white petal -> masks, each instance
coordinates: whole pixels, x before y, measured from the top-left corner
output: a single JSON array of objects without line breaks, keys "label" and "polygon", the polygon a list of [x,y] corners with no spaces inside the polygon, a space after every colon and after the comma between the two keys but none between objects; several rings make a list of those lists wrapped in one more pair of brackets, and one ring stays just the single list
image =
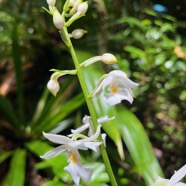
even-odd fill
[{"label": "white petal", "polygon": [[50,151],[49,151],[42,156],[40,156],[41,158],[48,159],[56,156],[60,154],[66,150],[67,149],[63,146],[65,145],[60,145],[62,146],[57,147]]},{"label": "white petal", "polygon": [[135,87],[139,86],[139,84],[134,82],[131,80],[127,78],[123,78],[125,79],[122,79],[122,83],[120,80],[120,82],[124,87],[131,88],[137,88]]},{"label": "white petal", "polygon": [[98,151],[97,147],[103,143],[101,142],[86,142],[84,143],[85,147],[86,147],[96,152]]},{"label": "white petal", "polygon": [[92,169],[88,168],[85,167],[80,164],[78,164],[78,172],[79,176],[84,180],[82,181],[88,182],[89,181],[92,174]]},{"label": "white petal", "polygon": [[64,168],[64,170],[68,172],[71,176],[73,180],[76,185],[79,185],[80,180],[80,176],[78,174],[77,164],[75,164],[71,162],[70,161],[69,165]]},{"label": "white petal", "polygon": [[79,185],[80,179],[81,177],[85,182],[89,181],[92,173],[92,170],[83,166],[78,162],[75,164],[72,162],[70,162],[68,166],[63,169],[68,172],[71,176],[76,185]]},{"label": "white petal", "polygon": [[186,186],[186,184],[181,182],[177,182],[179,183],[174,184],[174,186]]},{"label": "white petal", "polygon": [[104,79],[102,84],[103,88],[101,89],[104,89],[110,84],[113,82],[113,76],[106,76],[108,77]]},{"label": "white petal", "polygon": [[109,118],[108,116],[105,116],[98,118],[98,123],[100,124],[114,119],[116,117]]},{"label": "white petal", "polygon": [[115,105],[121,102],[122,98],[121,100],[121,96],[118,96],[118,94],[108,93],[110,94],[104,94],[104,98],[106,103],[110,105]]},{"label": "white petal", "polygon": [[95,89],[92,95],[93,96],[99,96],[106,87],[112,82],[113,78],[112,76],[109,76],[106,74],[102,76],[100,82],[99,81],[96,89]]},{"label": "white petal", "polygon": [[106,134],[104,133],[102,134],[101,134],[104,146],[106,147]]},{"label": "white petal", "polygon": [[120,92],[120,89],[117,94],[119,96],[121,96],[119,97],[123,100],[126,100],[130,102],[131,105],[133,101],[133,97],[132,92],[130,88],[123,88]]},{"label": "white petal", "polygon": [[165,179],[160,177],[158,177],[155,183],[162,182],[168,183],[169,181],[169,179]]},{"label": "white petal", "polygon": [[82,120],[82,121],[84,124],[89,123],[89,122],[91,118],[90,116],[86,115],[85,115]]},{"label": "white petal", "polygon": [[120,70],[114,70],[110,72],[109,75],[111,75],[115,77],[123,78],[127,78],[127,74],[124,72]]},{"label": "white petal", "polygon": [[186,165],[184,165],[184,166],[174,173],[174,174],[171,178],[170,180],[171,184],[174,184],[180,181],[186,174]]},{"label": "white petal", "polygon": [[67,137],[62,135],[58,135],[54,134],[46,133],[43,132],[44,137],[53,142],[59,144],[66,144],[72,142],[72,140],[71,139]]},{"label": "white petal", "polygon": [[89,142],[97,140],[98,136],[99,137],[101,130],[101,125],[98,125],[95,133],[93,133],[95,134],[85,139],[77,140],[82,143],[87,142]]},{"label": "white petal", "polygon": [[[89,123],[88,123],[86,124],[85,124],[81,126],[76,129],[72,129],[71,132],[74,134],[80,133],[85,130],[89,127]],[[69,136],[70,136],[70,135],[69,134]]]}]

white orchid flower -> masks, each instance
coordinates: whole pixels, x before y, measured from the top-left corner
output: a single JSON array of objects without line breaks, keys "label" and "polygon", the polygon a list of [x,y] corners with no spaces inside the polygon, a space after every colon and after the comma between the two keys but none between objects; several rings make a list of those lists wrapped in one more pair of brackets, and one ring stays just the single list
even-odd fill
[{"label": "white orchid flower", "polygon": [[89,181],[92,171],[92,170],[81,165],[80,161],[79,149],[83,150],[87,150],[90,149],[94,151],[97,151],[98,146],[101,145],[102,142],[97,141],[98,136],[100,135],[101,130],[101,126],[100,124],[97,128],[96,132],[92,136],[88,137],[80,134],[77,134],[71,138],[61,135],[52,134],[48,133],[43,133],[44,137],[48,139],[50,141],[61,145],[57,147],[52,150],[49,151],[42,156],[39,157],[43,158],[48,159],[56,156],[64,152],[67,152],[69,159],[69,165],[64,168],[71,176],[76,185],[79,185],[80,179],[82,179],[86,182],[87,181]]},{"label": "white orchid flower", "polygon": [[181,182],[179,182],[186,174],[186,165],[185,165],[177,171],[176,170],[174,174],[170,179],[166,179],[159,177],[154,184],[150,185],[153,186],[186,186],[186,184]]},{"label": "white orchid flower", "polygon": [[101,126],[99,125],[96,130],[95,134],[90,137],[86,137],[86,136],[80,134],[76,134],[76,138],[78,138],[80,137],[84,139],[77,139],[76,141],[75,137],[71,138],[61,135],[52,134],[48,133],[43,133],[44,137],[48,139],[48,140],[57,144],[59,144],[61,145],[57,147],[41,156],[41,158],[45,158],[46,159],[54,157],[64,152],[71,152],[73,148],[74,150],[74,151],[78,149],[85,150],[90,149],[96,151],[96,147],[97,147],[102,143],[96,140],[100,134],[100,130]]},{"label": "white orchid flower", "polygon": [[102,77],[97,87],[94,91],[92,95],[92,97],[95,96],[99,96],[104,90],[104,98],[107,104],[111,105],[115,105],[119,103],[123,100],[126,100],[130,102],[131,104],[133,101],[133,94],[131,88],[136,88],[139,84],[132,81],[127,77],[126,73],[123,72],[119,70],[114,70],[110,72],[110,73],[103,76]]}]

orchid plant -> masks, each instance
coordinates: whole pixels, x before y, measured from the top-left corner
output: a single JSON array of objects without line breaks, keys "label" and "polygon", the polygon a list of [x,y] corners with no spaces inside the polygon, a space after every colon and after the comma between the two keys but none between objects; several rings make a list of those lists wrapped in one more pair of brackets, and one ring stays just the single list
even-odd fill
[{"label": "orchid plant", "polygon": [[[76,52],[70,39],[80,39],[88,32],[80,28],[76,29],[70,33],[68,32],[68,28],[78,19],[85,15],[88,9],[88,3],[81,0],[67,0],[63,7],[62,13],[56,6],[56,0],[47,0],[48,9],[44,8],[52,17],[54,26],[58,29],[62,40],[68,48],[74,63],[75,69],[71,70],[64,70],[52,69],[53,73],[47,85],[50,92],[55,96],[57,95],[60,88],[58,78],[65,75],[76,75],[80,83],[88,108],[90,116],[85,116],[83,119],[83,125],[76,129],[71,130],[72,133],[67,136],[53,134],[47,133],[43,133],[44,137],[53,143],[60,144],[59,146],[41,156],[41,157],[46,159],[54,157],[62,153],[67,153],[69,164],[63,169],[70,174],[75,184],[80,185],[80,179],[86,182],[90,180],[92,172],[91,169],[81,164],[80,150],[92,150],[96,152],[100,150],[112,186],[118,186],[106,151],[106,134],[101,134],[101,123],[108,122],[118,116],[108,117],[109,116],[104,116],[98,119],[96,113],[92,100],[95,97],[101,97],[103,93],[103,99],[109,107],[121,103],[122,100],[128,100],[132,105],[134,94],[133,96],[132,88],[136,88],[140,85],[134,82],[128,78],[126,73],[120,70],[114,70],[102,76],[92,92],[89,92],[82,72],[82,68],[85,68],[99,61],[109,65],[117,63],[117,59],[112,53],[105,53],[99,56],[95,56],[80,63],[77,57]],[[159,178],[153,186],[163,185],[167,186],[180,185],[182,184],[177,184],[178,179],[175,181],[159,180]],[[182,168],[177,174],[180,179],[185,175]],[[88,129],[87,136],[81,133]],[[179,177],[179,173],[182,175]]]}]

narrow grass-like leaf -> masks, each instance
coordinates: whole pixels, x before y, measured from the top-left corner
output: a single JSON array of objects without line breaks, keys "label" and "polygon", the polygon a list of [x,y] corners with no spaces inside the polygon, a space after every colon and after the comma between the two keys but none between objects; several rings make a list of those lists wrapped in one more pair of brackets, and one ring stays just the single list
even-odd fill
[{"label": "narrow grass-like leaf", "polygon": [[17,96],[18,112],[20,119],[20,124],[23,125],[25,124],[25,115],[24,110],[25,112],[24,105],[24,100],[23,83],[22,65],[21,58],[21,53],[19,44],[18,31],[19,22],[18,19],[15,19],[13,26],[12,35],[12,54],[16,76],[17,94]]},{"label": "narrow grass-like leaf", "polygon": [[0,155],[0,163],[4,162],[12,153],[13,152],[2,152]]},{"label": "narrow grass-like leaf", "polygon": [[26,151],[21,149],[17,149],[13,155],[12,159],[11,160],[10,167],[8,175],[8,186],[24,186],[25,174],[25,169],[26,155]]},{"label": "narrow grass-like leaf", "polygon": [[60,106],[60,110],[54,110],[50,112],[52,113],[48,113],[41,123],[40,123],[34,128],[33,129],[34,132],[37,133],[37,134],[43,132],[41,131],[46,131],[46,132],[53,129],[56,125],[60,122],[71,113],[78,108],[84,103],[84,98],[82,94],[79,94],[79,95],[73,98],[67,102],[63,104]]},{"label": "narrow grass-like leaf", "polygon": [[11,103],[8,99],[9,98],[3,97],[5,96],[0,96],[0,107],[1,113],[3,113],[5,118],[9,123],[10,125],[14,127],[18,127],[19,129],[19,123],[17,117],[15,113],[15,111]]},{"label": "narrow grass-like leaf", "polygon": [[133,113],[121,106],[119,106],[117,110],[118,112],[116,120],[117,120],[117,124],[122,136],[125,143],[132,157],[138,171],[138,173],[142,175],[147,185],[151,184],[156,180],[158,176],[162,176],[163,174],[160,167],[158,162],[153,152],[152,147],[149,140],[147,135],[141,123],[136,117]]}]

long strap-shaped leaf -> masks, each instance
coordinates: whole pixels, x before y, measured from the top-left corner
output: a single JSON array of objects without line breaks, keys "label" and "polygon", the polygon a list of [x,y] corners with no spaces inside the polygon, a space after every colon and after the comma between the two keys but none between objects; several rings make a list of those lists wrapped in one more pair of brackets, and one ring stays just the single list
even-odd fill
[{"label": "long strap-shaped leaf", "polygon": [[10,166],[10,167],[8,175],[8,184],[6,185],[11,186],[24,186],[25,174],[25,169],[26,155],[26,151],[21,149],[17,149],[14,154],[11,161]]},{"label": "long strap-shaped leaf", "polygon": [[163,174],[160,167],[158,162],[154,154],[148,137],[141,123],[133,113],[122,106],[118,106],[120,107],[117,107],[117,116],[116,121],[117,119],[117,125],[119,129],[123,139],[130,153],[138,171],[142,176],[147,184],[148,185],[153,183],[158,177],[158,176],[162,176]]}]

